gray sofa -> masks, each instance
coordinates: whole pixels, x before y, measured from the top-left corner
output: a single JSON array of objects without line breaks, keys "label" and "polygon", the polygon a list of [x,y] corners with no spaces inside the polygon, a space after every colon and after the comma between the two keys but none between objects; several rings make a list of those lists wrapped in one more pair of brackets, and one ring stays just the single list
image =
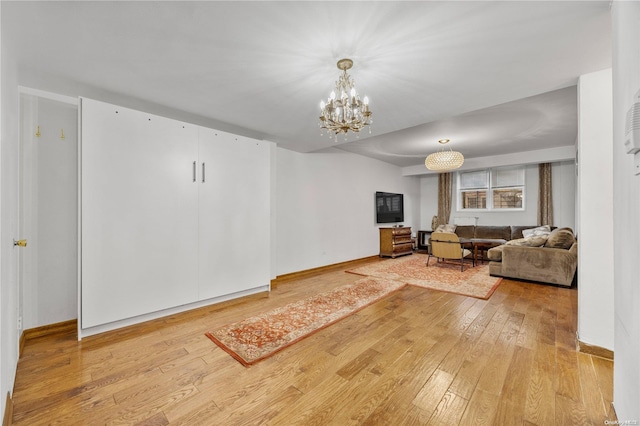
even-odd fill
[{"label": "gray sofa", "polygon": [[523,231],[537,227],[535,225],[523,226],[456,226],[453,231],[461,238],[468,239],[475,243],[482,242],[485,248],[492,247],[488,249],[487,256],[490,261],[489,266],[490,275],[518,279],[561,285],[570,287],[573,283],[577,267],[577,242],[571,229],[550,227],[552,233],[542,238],[523,238]]},{"label": "gray sofa", "polygon": [[536,228],[536,225],[520,226],[495,226],[471,225],[467,226],[457,225],[454,231],[460,238],[475,239],[496,240],[497,245],[502,244],[508,241],[523,238],[522,230]]}]

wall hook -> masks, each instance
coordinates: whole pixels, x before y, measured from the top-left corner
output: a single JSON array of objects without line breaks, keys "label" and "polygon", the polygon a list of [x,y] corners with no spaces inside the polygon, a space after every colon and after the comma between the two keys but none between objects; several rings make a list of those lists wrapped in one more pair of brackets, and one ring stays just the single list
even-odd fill
[{"label": "wall hook", "polygon": [[27,240],[25,239],[19,240],[15,240],[14,238],[13,243],[14,246],[25,247],[27,246]]},{"label": "wall hook", "polygon": [[61,131],[60,139],[64,140],[65,138],[64,131],[62,128]]},{"label": "wall hook", "polygon": [[41,136],[40,127],[38,124],[37,128],[37,132],[36,130],[35,136],[39,138]]}]

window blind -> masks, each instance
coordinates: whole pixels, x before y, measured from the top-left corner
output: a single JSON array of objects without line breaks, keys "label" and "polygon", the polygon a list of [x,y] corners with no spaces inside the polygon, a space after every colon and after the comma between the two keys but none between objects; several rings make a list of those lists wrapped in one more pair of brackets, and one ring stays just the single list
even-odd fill
[{"label": "window blind", "polygon": [[515,187],[524,185],[524,168],[520,166],[515,167],[503,167],[491,169],[491,175],[492,187],[494,188]]},{"label": "window blind", "polygon": [[488,170],[481,170],[477,171],[465,172],[460,172],[460,189],[469,189],[488,188],[488,176],[489,178]]}]

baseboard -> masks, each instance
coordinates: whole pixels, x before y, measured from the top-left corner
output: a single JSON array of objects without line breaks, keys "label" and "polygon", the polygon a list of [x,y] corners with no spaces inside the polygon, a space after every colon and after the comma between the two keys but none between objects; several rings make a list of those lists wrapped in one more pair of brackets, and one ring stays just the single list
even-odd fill
[{"label": "baseboard", "polygon": [[271,280],[271,284],[272,288],[276,288],[278,284],[284,282],[308,277],[317,274],[327,272],[357,265],[361,263],[369,262],[375,259],[379,259],[378,255],[372,256],[323,266],[277,276],[275,279]]},{"label": "baseboard", "polygon": [[9,392],[7,392],[7,398],[5,406],[5,410],[3,420],[3,426],[8,426],[12,425],[13,411],[13,401]]},{"label": "baseboard", "polygon": [[147,327],[153,321],[158,320],[162,323],[165,323],[177,314],[181,314],[200,309],[211,309],[212,305],[220,306],[220,304],[226,302],[233,303],[250,296],[254,296],[261,297],[269,292],[269,284],[220,296],[190,303],[143,314],[134,317],[126,318],[103,324],[82,328],[78,330],[78,341],[87,337],[110,332],[125,333],[131,330],[136,326]]},{"label": "baseboard", "polygon": [[[66,321],[43,326],[30,329],[24,330],[20,340],[24,340],[24,341],[40,337],[52,335],[57,334],[62,334],[73,333],[77,332],[77,319]],[[22,347],[22,341],[21,344]]]},{"label": "baseboard", "polygon": [[595,345],[591,345],[577,340],[579,353],[580,352],[596,356],[607,359],[612,360],[614,359],[614,352],[608,349],[600,347]]},{"label": "baseboard", "polygon": [[24,348],[25,342],[26,341],[24,331],[22,331],[22,332],[19,339],[19,354],[18,358],[20,359],[22,356]]},{"label": "baseboard", "polygon": [[[616,419],[617,421],[618,417],[615,408],[615,403],[613,402],[612,401],[610,405],[609,418],[612,419]],[[622,424],[621,422],[620,424]]]}]

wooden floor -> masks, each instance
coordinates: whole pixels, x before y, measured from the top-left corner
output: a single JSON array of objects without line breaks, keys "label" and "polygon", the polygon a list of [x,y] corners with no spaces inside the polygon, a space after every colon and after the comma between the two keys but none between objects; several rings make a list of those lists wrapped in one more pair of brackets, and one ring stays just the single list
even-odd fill
[{"label": "wooden floor", "polygon": [[59,424],[64,425],[349,425],[601,425],[615,419],[612,409],[612,362],[575,351],[577,290],[505,280],[488,301],[409,286],[251,367],[245,368],[203,335],[208,330],[356,280],[360,277],[337,270],[279,283],[273,292],[193,311],[77,342],[73,334],[37,338],[26,343],[18,368],[14,396],[13,425]]}]

